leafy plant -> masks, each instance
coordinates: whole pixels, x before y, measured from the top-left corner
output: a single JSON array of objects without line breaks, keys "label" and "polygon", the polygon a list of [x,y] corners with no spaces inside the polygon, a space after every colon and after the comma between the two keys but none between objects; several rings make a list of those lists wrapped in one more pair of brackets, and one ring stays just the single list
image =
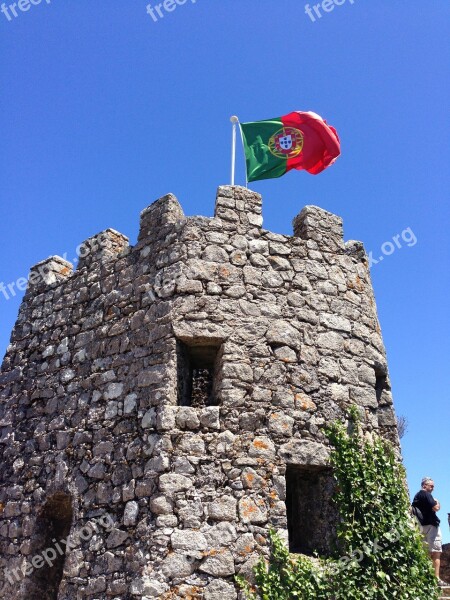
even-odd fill
[{"label": "leafy plant", "polygon": [[327,432],[332,448],[330,459],[336,482],[335,500],[340,514],[337,532],[339,550],[333,558],[316,562],[302,555],[292,560],[285,545],[274,531],[270,532],[271,554],[268,565],[262,557],[255,568],[256,587],[252,588],[242,577],[237,580],[248,600],[393,600],[434,600],[438,598],[438,588],[426,547],[409,514],[409,500],[405,482],[405,472],[390,444],[378,436],[369,439],[365,438],[360,426],[358,408],[350,409],[350,427],[346,428],[343,423],[334,423]]},{"label": "leafy plant", "polygon": [[264,600],[288,600],[292,599],[313,600],[330,600],[327,594],[328,586],[323,573],[311,560],[304,556],[300,555],[293,559],[285,545],[275,531],[271,528],[269,535],[271,550],[271,558],[268,566],[262,556],[254,570],[257,587],[255,591],[242,577],[237,576],[237,580],[249,600],[256,600],[260,598]]}]

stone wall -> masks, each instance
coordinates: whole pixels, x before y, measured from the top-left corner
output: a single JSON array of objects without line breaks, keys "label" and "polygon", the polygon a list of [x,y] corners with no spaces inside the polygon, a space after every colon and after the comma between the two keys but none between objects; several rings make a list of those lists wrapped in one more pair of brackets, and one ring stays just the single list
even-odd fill
[{"label": "stone wall", "polygon": [[[5,579],[0,599],[197,598],[231,600],[238,596],[232,579],[235,573],[249,574],[260,552],[266,552],[268,527],[275,527],[286,539],[298,527],[292,509],[289,524],[286,503],[286,468],[293,474],[289,502],[295,506],[309,476],[326,479],[328,448],[322,429],[353,403],[360,407],[365,428],[398,442],[384,348],[380,332],[366,256],[361,242],[343,242],[341,218],[313,206],[306,206],[294,220],[294,236],[280,235],[263,229],[260,195],[240,187],[219,187],[214,218],[186,217],[174,196],[165,196],[142,212],[138,245],[129,248],[127,237],[109,229],[88,240],[77,270],[57,256],[32,267],[29,284],[0,374],[0,567]],[[191,406],[183,386],[193,368],[205,368],[194,381]],[[330,515],[324,499],[319,514]],[[43,553],[50,545],[58,559]],[[207,387],[210,399],[202,399]]]},{"label": "stone wall", "polygon": [[443,544],[443,552],[441,556],[441,566],[440,577],[446,582],[450,585],[450,544]]}]

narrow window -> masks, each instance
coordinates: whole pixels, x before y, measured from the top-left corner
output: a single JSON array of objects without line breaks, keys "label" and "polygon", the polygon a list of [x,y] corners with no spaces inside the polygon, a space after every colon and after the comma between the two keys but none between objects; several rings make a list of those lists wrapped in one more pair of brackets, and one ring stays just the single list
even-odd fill
[{"label": "narrow window", "polygon": [[218,401],[216,388],[217,386],[218,356],[220,347],[217,345],[194,345],[196,340],[192,340],[192,345],[177,341],[178,385],[178,404],[184,406],[201,407],[217,405]]},{"label": "narrow window", "polygon": [[386,383],[387,377],[386,373],[381,371],[382,370],[375,370],[376,380],[375,386],[376,396],[378,403],[381,401],[381,398],[383,390],[386,389]]},{"label": "narrow window", "polygon": [[338,516],[336,508],[332,501],[332,497],[334,489],[334,482],[331,470],[327,468],[315,467],[304,467],[296,465],[288,465],[286,473],[286,502],[290,552],[312,555],[316,552],[320,555],[325,556],[329,555],[333,549],[336,541],[336,527]]},{"label": "narrow window", "polygon": [[46,560],[40,568],[36,568],[30,576],[25,585],[25,597],[29,600],[57,600],[59,587],[62,581],[66,550],[65,542],[70,532],[73,516],[71,496],[63,493],[57,493],[48,500],[37,518],[34,539],[33,556],[45,554]]}]

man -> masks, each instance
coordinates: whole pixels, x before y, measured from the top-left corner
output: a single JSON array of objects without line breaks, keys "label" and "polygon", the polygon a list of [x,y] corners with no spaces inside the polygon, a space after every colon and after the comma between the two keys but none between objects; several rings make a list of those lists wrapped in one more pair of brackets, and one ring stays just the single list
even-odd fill
[{"label": "man", "polygon": [[422,533],[427,543],[432,560],[436,576],[440,586],[448,585],[440,579],[440,561],[442,550],[442,539],[440,527],[439,528],[440,521],[436,513],[441,509],[439,501],[433,498],[432,493],[434,487],[434,483],[432,479],[428,477],[423,477],[421,484],[421,489],[415,496],[412,505],[418,508],[421,512],[423,516],[421,527]]}]

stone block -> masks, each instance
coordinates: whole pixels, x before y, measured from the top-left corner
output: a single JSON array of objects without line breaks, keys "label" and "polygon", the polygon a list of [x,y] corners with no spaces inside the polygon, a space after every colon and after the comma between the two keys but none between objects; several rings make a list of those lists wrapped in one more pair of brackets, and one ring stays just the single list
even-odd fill
[{"label": "stone block", "polygon": [[232,553],[229,550],[223,549],[206,557],[199,566],[199,570],[215,577],[224,577],[233,575],[235,572],[234,561]]},{"label": "stone block", "polygon": [[174,550],[182,550],[192,552],[201,552],[207,550],[207,544],[205,536],[200,532],[192,530],[180,530],[174,532],[171,536],[171,545]]},{"label": "stone block", "polygon": [[267,508],[262,498],[258,497],[244,497],[239,502],[239,514],[240,520],[244,523],[262,524],[266,522],[268,517]]},{"label": "stone block", "polygon": [[293,464],[301,466],[329,466],[329,448],[319,443],[310,440],[292,439],[292,440],[281,446],[278,451],[279,455],[283,457],[287,464]]},{"label": "stone block", "polygon": [[223,496],[208,504],[208,514],[210,519],[217,521],[235,521],[237,512],[237,503],[236,499],[231,496]]},{"label": "stone block", "polygon": [[128,527],[136,525],[139,513],[139,508],[138,503],[134,501],[131,501],[126,504],[125,509],[123,521],[124,522],[124,526]]},{"label": "stone block", "polygon": [[273,459],[275,456],[275,446],[271,439],[267,437],[263,436],[257,436],[250,445],[249,452],[249,456],[252,457],[261,458],[269,460]]},{"label": "stone block", "polygon": [[187,490],[193,486],[193,481],[186,476],[172,473],[166,473],[168,474],[161,475],[159,479],[159,487],[160,491],[171,496],[175,493],[181,491]]}]

